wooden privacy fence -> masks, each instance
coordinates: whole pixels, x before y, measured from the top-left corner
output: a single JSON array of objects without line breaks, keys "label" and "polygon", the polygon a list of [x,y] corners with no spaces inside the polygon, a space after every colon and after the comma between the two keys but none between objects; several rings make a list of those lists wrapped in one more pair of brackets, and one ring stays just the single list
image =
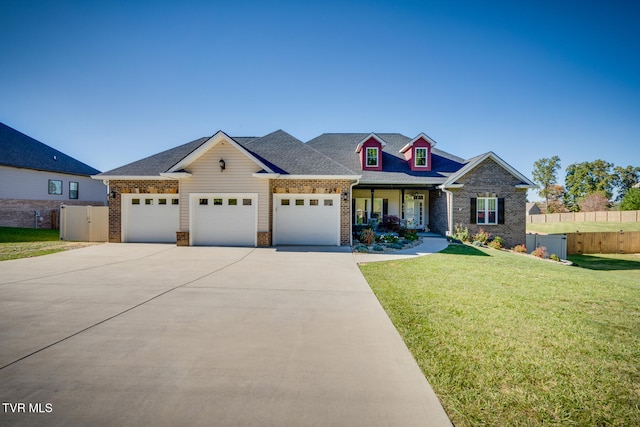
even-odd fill
[{"label": "wooden privacy fence", "polygon": [[602,232],[580,233],[567,233],[567,254],[574,254],[616,253],[640,253],[640,232]]},{"label": "wooden privacy fence", "polygon": [[637,210],[633,211],[609,211],[587,212],[576,212],[562,213],[546,214],[526,215],[526,222],[535,224],[540,223],[552,223],[575,222],[611,222],[615,223],[626,222],[640,222],[640,211]]}]

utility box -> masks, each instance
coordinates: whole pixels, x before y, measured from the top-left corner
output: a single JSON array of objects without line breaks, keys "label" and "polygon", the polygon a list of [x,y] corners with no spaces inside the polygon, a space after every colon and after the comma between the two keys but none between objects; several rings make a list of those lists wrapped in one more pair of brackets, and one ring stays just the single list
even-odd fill
[{"label": "utility box", "polygon": [[108,241],[108,207],[104,206],[72,206],[62,205],[60,209],[60,239],[72,241],[104,242]]}]

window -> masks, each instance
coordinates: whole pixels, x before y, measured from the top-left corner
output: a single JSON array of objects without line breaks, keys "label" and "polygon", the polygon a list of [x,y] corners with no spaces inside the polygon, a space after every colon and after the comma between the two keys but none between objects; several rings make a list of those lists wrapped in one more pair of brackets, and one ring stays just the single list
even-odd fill
[{"label": "window", "polygon": [[145,205],[153,205],[153,199],[145,199]]},{"label": "window", "polygon": [[79,194],[78,189],[79,191],[79,183],[77,182],[70,182],[69,185],[69,199],[78,199]]},{"label": "window", "polygon": [[295,205],[298,206],[304,206],[304,199],[296,199],[295,201]]},{"label": "window", "polygon": [[62,195],[62,181],[60,180],[49,180],[48,183],[48,193],[54,195]]},{"label": "window", "polygon": [[243,199],[243,206],[251,206],[252,204],[252,199]]},{"label": "window", "polygon": [[228,205],[231,206],[237,206],[237,204],[238,200],[234,198],[235,199],[230,199],[232,198],[228,199]]},{"label": "window", "polygon": [[288,199],[282,199],[281,201],[281,205],[284,206],[289,206],[290,204],[290,200]]},{"label": "window", "polygon": [[426,167],[427,165],[427,155],[428,151],[427,148],[415,148],[415,166],[420,167]]},{"label": "window", "polygon": [[494,197],[478,197],[477,200],[477,224],[498,224],[498,199]]},{"label": "window", "polygon": [[139,198],[136,198],[132,199],[132,205],[140,205],[140,200]]},{"label": "window", "polygon": [[213,201],[214,206],[224,205],[223,204],[223,199],[219,198],[214,198]]},{"label": "window", "polygon": [[158,204],[161,205],[166,205],[167,203],[167,199],[163,198],[161,198],[160,200],[159,198]]},{"label": "window", "polygon": [[378,148],[376,147],[368,147],[366,150],[366,166],[371,167],[377,167],[378,165]]},{"label": "window", "polygon": [[317,199],[310,199],[310,206],[319,206],[319,200]]},{"label": "window", "polygon": [[173,199],[172,200],[172,205],[179,205],[179,199],[175,198]]},{"label": "window", "polygon": [[325,199],[324,202],[324,206],[333,206],[333,200],[329,199]]},{"label": "window", "polygon": [[373,203],[373,211],[371,208],[371,198],[356,198],[356,224],[360,225],[364,225],[369,224],[372,218],[378,221],[382,219],[383,202],[383,198],[374,198]]},{"label": "window", "polygon": [[208,205],[208,199],[204,198],[200,198],[202,199],[199,199],[199,205]]}]

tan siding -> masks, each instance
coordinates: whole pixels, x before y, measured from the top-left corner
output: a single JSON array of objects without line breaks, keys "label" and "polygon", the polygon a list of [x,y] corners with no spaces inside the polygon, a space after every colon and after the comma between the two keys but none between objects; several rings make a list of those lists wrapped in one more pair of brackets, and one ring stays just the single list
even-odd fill
[{"label": "tan siding", "polygon": [[[239,193],[258,193],[258,232],[269,232],[269,180],[252,177],[252,174],[262,169],[243,153],[229,143],[220,142],[186,168],[193,176],[180,181],[180,231],[189,231],[189,193],[214,193],[218,192]],[[219,166],[220,159],[224,159],[226,167],[222,173]]]}]

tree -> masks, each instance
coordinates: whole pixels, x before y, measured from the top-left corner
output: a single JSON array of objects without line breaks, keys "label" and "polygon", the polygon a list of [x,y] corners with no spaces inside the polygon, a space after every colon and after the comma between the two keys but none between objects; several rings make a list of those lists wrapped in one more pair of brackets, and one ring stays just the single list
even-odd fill
[{"label": "tree", "polygon": [[556,185],[558,184],[549,186],[547,194],[548,194],[548,203],[546,207],[546,213],[560,213],[567,212],[564,202],[564,198],[565,190],[564,186]]},{"label": "tree", "polygon": [[621,202],[620,209],[623,210],[640,210],[640,188],[629,188]]},{"label": "tree", "polygon": [[614,167],[614,186],[617,190],[617,196],[616,200],[622,200],[629,189],[633,187],[634,184],[640,182],[640,167],[635,167],[630,165],[625,168],[618,166]]},{"label": "tree", "polygon": [[557,172],[560,167],[560,159],[557,155],[551,158],[542,158],[534,163],[533,178],[535,182],[540,184],[541,188],[538,193],[540,196],[545,198],[547,208],[549,206],[550,186],[557,184]]},{"label": "tree", "polygon": [[580,210],[584,212],[588,212],[603,211],[608,209],[610,202],[602,190],[588,194],[587,196],[580,200]]},{"label": "tree", "polygon": [[565,203],[570,209],[575,211],[579,209],[579,201],[594,192],[601,192],[607,199],[611,199],[614,182],[614,176],[611,172],[613,164],[602,160],[596,160],[592,162],[585,162],[572,164],[567,167],[565,182],[566,191],[565,196]]}]

